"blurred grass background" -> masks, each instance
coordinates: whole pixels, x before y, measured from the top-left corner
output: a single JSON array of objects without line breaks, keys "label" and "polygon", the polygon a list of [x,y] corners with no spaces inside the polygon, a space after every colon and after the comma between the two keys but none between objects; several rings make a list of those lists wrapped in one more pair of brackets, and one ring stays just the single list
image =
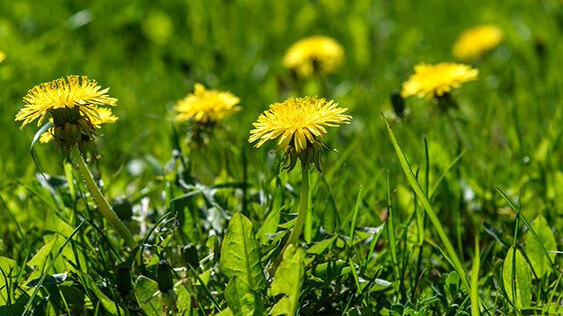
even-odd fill
[{"label": "blurred grass background", "polygon": [[[119,171],[131,158],[146,160],[148,155],[163,163],[172,157],[171,108],[174,102],[192,90],[195,81],[217,89],[228,90],[240,97],[243,110],[227,121],[233,148],[248,148],[249,180],[257,185],[263,173],[272,173],[272,156],[266,155],[267,149],[251,150],[246,141],[251,124],[268,105],[295,93],[285,87],[291,76],[281,65],[284,52],[294,41],[309,35],[321,34],[334,37],[345,47],[346,61],[339,71],[327,78],[326,96],[350,109],[355,121],[337,133],[329,133],[328,142],[340,152],[330,155],[326,161],[328,180],[344,217],[351,208],[358,188],[363,184],[370,209],[384,208],[386,171],[390,170],[393,184],[405,183],[386,135],[380,113],[390,111],[389,95],[398,90],[416,63],[452,61],[451,48],[458,34],[466,28],[483,23],[494,23],[505,32],[504,44],[474,65],[480,69],[479,80],[465,85],[454,93],[461,106],[459,119],[472,147],[463,159],[461,168],[444,183],[443,191],[456,191],[461,185],[486,216],[498,216],[495,187],[501,187],[514,196],[523,193],[526,212],[545,213],[548,220],[558,219],[563,180],[561,139],[562,113],[563,11],[559,0],[518,0],[496,1],[483,0],[311,1],[203,0],[181,1],[20,1],[0,1],[0,49],[8,55],[0,67],[0,123],[2,127],[0,146],[0,192],[17,200],[24,190],[14,182],[30,183],[38,170],[31,158],[29,148],[35,129],[30,127],[19,133],[14,117],[27,90],[37,84],[69,74],[84,74],[96,79],[104,87],[111,87],[111,95],[120,99],[115,112],[120,118],[118,123],[106,126],[100,139],[101,171],[120,179],[125,184],[114,189],[116,194],[133,181],[144,182]],[[425,101],[408,99],[410,114],[397,125],[399,141],[415,167],[424,162],[423,134],[428,138],[434,180],[461,150],[446,120]],[[42,167],[49,173],[62,174],[62,166],[53,144],[35,146]],[[22,217],[32,206],[21,201],[18,212]],[[447,209],[456,205],[443,194],[441,205]],[[374,213],[361,214],[361,221],[370,222],[378,215]]]}]

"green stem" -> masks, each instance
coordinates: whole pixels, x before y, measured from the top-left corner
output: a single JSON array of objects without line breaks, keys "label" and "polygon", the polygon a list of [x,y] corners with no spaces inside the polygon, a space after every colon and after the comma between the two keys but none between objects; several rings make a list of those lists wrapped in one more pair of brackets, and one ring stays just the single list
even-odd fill
[{"label": "green stem", "polygon": [[309,184],[309,169],[307,164],[302,166],[302,175],[300,196],[300,200],[299,205],[298,214],[294,228],[284,248],[284,251],[288,244],[296,244],[303,229],[304,224],[307,216],[308,206]]},{"label": "green stem", "polygon": [[297,243],[304,226],[307,215],[308,208],[309,192],[309,169],[308,164],[302,164],[302,175],[301,186],[300,199],[297,219],[294,228],[282,250],[269,268],[270,274],[274,274],[277,269],[283,258],[283,255],[289,245],[293,245]]},{"label": "green stem", "polygon": [[123,238],[132,249],[137,247],[137,243],[131,234],[128,229],[118,217],[102,194],[94,180],[92,175],[85,161],[76,146],[71,149],[71,155],[74,161],[77,165],[80,172],[92,197],[98,206],[98,211]]}]

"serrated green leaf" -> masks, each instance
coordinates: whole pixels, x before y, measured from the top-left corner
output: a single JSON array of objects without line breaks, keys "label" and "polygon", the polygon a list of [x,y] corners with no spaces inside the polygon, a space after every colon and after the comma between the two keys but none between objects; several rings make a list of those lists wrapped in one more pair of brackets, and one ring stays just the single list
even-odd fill
[{"label": "serrated green leaf", "polygon": [[229,278],[237,277],[248,283],[251,289],[258,292],[265,289],[266,285],[266,280],[262,270],[260,259],[259,246],[255,238],[251,221],[240,213],[236,213],[230,220],[221,248],[220,269]]},{"label": "serrated green leaf", "polygon": [[217,314],[215,315],[218,316],[234,316],[234,314],[230,308],[227,308],[223,310]]},{"label": "serrated green leaf", "polygon": [[250,288],[250,286],[244,281],[235,276],[229,282],[225,291],[225,297],[228,305],[233,314],[237,316],[258,315],[262,315],[263,311],[263,306],[262,301],[258,294]]},{"label": "serrated green leaf", "polygon": [[332,245],[337,237],[338,236],[333,236],[333,237],[322,240],[312,246],[308,249],[307,248],[307,253],[311,254],[315,254],[317,255],[323,253],[326,249]]},{"label": "serrated green leaf", "polygon": [[48,259],[58,239],[58,236],[56,236],[48,242],[43,246],[40,249],[27,263],[28,266],[32,268],[37,268],[41,269],[44,266]]},{"label": "serrated green leaf", "polygon": [[505,291],[507,292],[508,298],[517,308],[521,308],[530,306],[531,300],[531,273],[527,262],[523,255],[513,247],[511,247],[508,252],[504,261],[503,268],[503,280]]},{"label": "serrated green leaf", "polygon": [[275,277],[271,285],[270,294],[271,296],[284,295],[272,308],[271,315],[296,315],[297,309],[299,305],[299,297],[304,278],[305,267],[304,260],[305,255],[303,250],[292,245],[289,245],[284,253],[283,259],[275,274]]},{"label": "serrated green leaf", "polygon": [[[13,274],[13,270],[17,267],[17,262],[14,260],[6,257],[0,256],[0,271],[1,269],[6,276],[10,275],[10,272],[11,270]],[[3,281],[2,279],[0,282]]]},{"label": "serrated green leaf", "polygon": [[546,220],[543,216],[539,215],[532,223],[532,227],[538,238],[534,237],[532,233],[528,232],[526,239],[526,245],[525,249],[531,264],[536,274],[541,279],[545,274],[551,272],[548,257],[547,259],[548,254],[552,262],[555,258],[555,253],[550,253],[546,254],[546,251],[550,252],[557,251],[557,247],[554,235],[549,226]]},{"label": "serrated green leaf", "polygon": [[158,316],[163,314],[165,304],[162,299],[159,295],[155,295],[158,291],[158,283],[155,281],[144,276],[140,276],[135,283],[135,294],[138,302],[140,306],[147,316]]},{"label": "serrated green leaf", "polygon": [[123,315],[124,311],[118,306],[116,302],[113,301],[102,292],[95,283],[89,276],[85,276],[85,280],[89,289],[93,292],[96,297],[101,303],[105,310],[112,315]]},{"label": "serrated green leaf", "polygon": [[258,237],[261,243],[268,243],[268,235],[275,233],[277,229],[278,225],[280,221],[280,214],[281,208],[275,206],[272,210],[267,216],[260,228],[257,234]]},{"label": "serrated green leaf", "polygon": [[181,315],[190,315],[192,300],[191,296],[187,288],[187,284],[179,284],[179,285],[175,287],[175,291],[177,294],[177,298],[176,305],[178,310],[178,314]]}]

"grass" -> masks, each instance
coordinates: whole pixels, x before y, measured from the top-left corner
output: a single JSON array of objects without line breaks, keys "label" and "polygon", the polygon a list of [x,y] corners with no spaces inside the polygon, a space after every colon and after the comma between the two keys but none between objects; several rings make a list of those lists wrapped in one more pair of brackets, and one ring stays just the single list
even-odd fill
[{"label": "grass", "polygon": [[[282,311],[301,314],[436,315],[561,314],[561,234],[563,207],[562,91],[563,17],[560,1],[409,1],[296,1],[136,1],[138,2],[0,1],[0,49],[7,57],[0,65],[0,123],[3,127],[0,148],[0,314],[77,314],[264,314]],[[19,130],[14,117],[28,88],[68,74],[84,74],[96,79],[120,101],[114,111],[120,120],[103,128],[97,142],[101,158],[90,166],[102,192],[141,246],[131,250],[103,218],[78,173],[67,166],[53,144],[34,143],[35,127]],[[296,95],[315,95],[330,98],[349,110],[353,123],[329,131],[324,141],[337,150],[325,156],[322,173],[310,170],[309,211],[299,243],[285,256],[279,255],[296,220],[301,188],[300,166],[290,173],[280,169],[281,154],[270,153],[272,146],[255,149],[247,141],[252,123],[268,105]],[[406,98],[406,116],[397,119],[390,99],[419,62],[452,61],[451,48],[460,31],[480,23],[495,23],[505,32],[504,43],[473,64],[479,71],[479,80],[464,84],[452,93],[460,107],[446,115],[431,101]],[[226,120],[215,132],[208,145],[195,150],[187,148],[187,125],[173,122],[173,104],[192,90],[196,82],[240,96],[242,110]],[[313,34],[331,35],[345,47],[345,64],[328,77],[296,81],[282,65],[283,54],[294,41]],[[254,227],[228,237],[244,252],[222,250],[231,217]],[[163,259],[172,267],[173,292],[161,293],[156,270]],[[223,268],[235,253],[245,253],[244,278]],[[284,257],[280,270],[267,272],[273,260]],[[198,250],[187,258],[182,249],[190,244]],[[255,271],[261,271],[268,282],[244,282],[249,278],[262,279]],[[539,244],[541,249],[531,250],[528,244]],[[503,265],[509,253],[513,264]]]}]

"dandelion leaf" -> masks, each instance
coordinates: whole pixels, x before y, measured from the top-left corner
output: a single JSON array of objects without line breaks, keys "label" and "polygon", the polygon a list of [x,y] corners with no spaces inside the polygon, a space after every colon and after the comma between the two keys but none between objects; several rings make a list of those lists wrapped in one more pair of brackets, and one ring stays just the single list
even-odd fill
[{"label": "dandelion leaf", "polygon": [[270,294],[272,296],[283,295],[281,299],[272,307],[271,315],[285,315],[292,316],[296,314],[299,303],[299,297],[304,278],[305,267],[304,260],[305,255],[303,250],[290,245],[286,250],[284,254],[283,259],[275,274],[275,277],[271,285]]},{"label": "dandelion leaf", "polygon": [[263,304],[259,295],[251,289],[249,285],[244,281],[235,276],[229,282],[225,291],[225,297],[228,305],[233,314],[239,316],[263,315]]},{"label": "dandelion leaf", "polygon": [[519,251],[515,251],[515,247],[511,247],[508,252],[504,261],[503,268],[503,279],[504,287],[509,299],[517,308],[521,308],[530,306],[531,300],[531,273],[525,258]]},{"label": "dandelion leaf", "polygon": [[221,248],[220,270],[230,279],[236,276],[247,283],[251,289],[258,292],[265,289],[266,285],[266,280],[261,266],[259,248],[258,242],[255,238],[251,221],[240,213],[236,213],[230,220]]},{"label": "dandelion leaf", "polygon": [[135,283],[135,294],[138,302],[140,306],[147,316],[158,316],[163,314],[164,307],[164,303],[161,297],[157,294],[158,290],[158,283],[155,281],[144,276],[140,276]]},{"label": "dandelion leaf", "polygon": [[538,239],[529,231],[526,238],[526,252],[529,258],[531,264],[538,278],[542,278],[545,274],[550,272],[550,267],[548,257],[548,254],[552,263],[555,258],[555,252],[557,249],[555,238],[546,220],[543,216],[539,215],[532,223],[532,227],[536,234]]}]

